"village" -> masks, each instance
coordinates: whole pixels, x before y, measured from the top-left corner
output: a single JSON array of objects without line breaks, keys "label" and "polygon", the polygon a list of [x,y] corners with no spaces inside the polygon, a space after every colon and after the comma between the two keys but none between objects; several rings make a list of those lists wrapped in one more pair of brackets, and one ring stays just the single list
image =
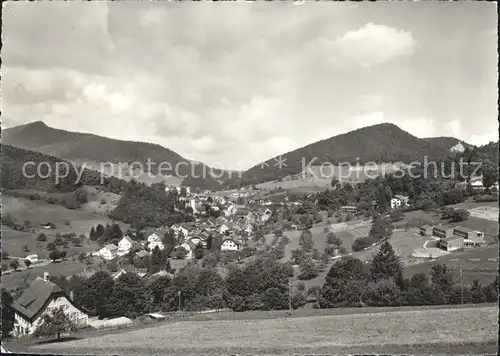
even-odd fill
[{"label": "village", "polygon": [[[177,194],[179,207],[193,215],[192,222],[177,224],[141,231],[142,239],[131,229],[116,243],[109,243],[97,250],[89,252],[81,257],[82,262],[90,258],[102,259],[98,269],[77,273],[86,278],[90,278],[105,266],[113,280],[117,280],[122,276],[129,273],[152,281],[161,277],[173,278],[187,263],[203,258],[204,251],[213,250],[216,242],[222,258],[222,266],[234,262],[238,264],[250,258],[265,246],[266,236],[274,236],[274,243],[285,234],[295,231],[302,237],[305,231],[318,231],[322,229],[329,234],[342,237],[342,231],[355,234],[355,225],[348,225],[360,219],[366,221],[367,216],[358,205],[341,206],[335,215],[319,216],[316,221],[297,219],[282,220],[284,210],[299,212],[305,206],[311,206],[311,194],[291,201],[288,195],[262,197],[262,193],[252,189],[242,189],[224,193],[215,193],[208,191],[192,194],[189,187],[165,187],[165,194],[173,191]],[[43,277],[37,277],[12,304],[15,315],[14,336],[31,335],[49,311],[61,307],[74,323],[84,328],[89,326],[95,329],[136,325],[137,321],[123,315],[103,319],[93,316],[74,303],[73,292],[66,292],[58,286],[48,272],[44,272]],[[420,235],[424,240],[413,245],[423,244],[423,248],[416,248],[411,251],[411,256],[418,259],[434,259],[448,255],[454,251],[462,251],[488,245],[483,231],[460,226],[444,226],[439,223],[435,225],[419,224],[412,236]],[[408,231],[408,221],[398,222],[410,206],[409,197],[404,195],[394,195],[390,200],[390,205],[386,217],[395,223],[395,231]],[[340,241],[325,259],[331,263],[344,255],[362,254],[381,243],[383,239],[353,250],[349,254]],[[40,263],[37,253],[25,257],[26,268],[43,270],[46,264]],[[163,263],[152,269],[151,260],[163,253],[167,246],[170,257],[168,266]],[[166,320],[168,313],[157,311],[141,316],[141,320],[148,319],[157,321]],[[369,224],[361,222],[356,226],[363,226],[358,232],[361,239],[368,234]],[[483,190],[477,178],[474,189],[479,192]],[[50,230],[53,224],[48,222],[43,228]],[[283,222],[277,229],[276,221]],[[370,204],[375,207],[374,199]],[[149,262],[143,263],[146,258]]]}]

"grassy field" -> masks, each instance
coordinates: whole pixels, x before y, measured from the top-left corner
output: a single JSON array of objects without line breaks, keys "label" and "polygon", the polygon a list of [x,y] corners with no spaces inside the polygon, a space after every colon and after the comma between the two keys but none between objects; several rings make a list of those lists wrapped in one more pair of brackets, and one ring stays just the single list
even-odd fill
[{"label": "grassy field", "polygon": [[467,250],[460,252],[454,252],[449,255],[436,259],[436,260],[415,265],[407,266],[404,271],[405,275],[409,277],[416,273],[428,273],[434,264],[445,264],[454,270],[455,273],[458,277],[460,267],[463,269],[463,275],[464,283],[469,284],[476,278],[484,283],[491,283],[498,274],[498,245],[492,245],[490,246]]},{"label": "grassy field", "polygon": [[[49,204],[41,200],[30,200],[26,198],[16,197],[17,198],[9,197],[9,204],[3,205],[3,213],[9,213],[13,216],[22,224],[25,220],[29,220],[34,232],[21,232],[6,228],[2,232],[2,247],[12,256],[21,257],[25,257],[30,254],[37,253],[40,258],[47,258],[48,252],[45,248],[46,243],[54,240],[57,234],[75,233],[76,236],[83,235],[88,237],[91,227],[100,224],[105,225],[113,221],[109,218],[80,209],[70,210],[55,204]],[[70,241],[67,250],[69,255],[74,252],[78,253],[82,251],[87,252],[98,247],[87,240],[79,247],[74,247]],[[42,232],[47,235],[47,242],[37,242],[36,237]],[[44,229],[40,225],[48,222],[55,223],[56,229]],[[127,224],[119,223],[123,232],[129,227]],[[28,244],[29,252],[23,252],[23,246]]]},{"label": "grassy field", "polygon": [[[44,344],[31,347],[29,351],[39,353],[45,352],[89,354],[160,354],[217,353],[231,354],[238,353],[267,354],[327,352],[334,353],[385,346],[387,350],[412,350],[421,349],[425,345],[436,345],[442,349],[449,349],[454,346],[456,350],[468,351],[467,346],[474,343],[488,346],[481,349],[488,350],[496,343],[498,331],[498,307],[490,306],[451,308],[442,307],[436,308],[385,308],[378,310],[369,307],[363,311],[348,309],[337,309],[330,315],[284,318],[250,319],[246,314],[243,319],[229,320],[189,321],[161,324],[136,330],[59,343]],[[314,311],[326,314],[330,311]]]},{"label": "grassy field", "polygon": [[26,282],[28,285],[37,277],[43,277],[44,272],[48,272],[51,276],[64,276],[68,277],[80,273],[84,272],[90,269],[94,270],[94,271],[98,269],[98,263],[102,260],[98,257],[94,257],[94,265],[89,266],[83,263],[79,263],[78,261],[72,261],[71,258],[64,261],[48,264],[37,268],[33,267],[27,270],[18,271],[10,274],[6,274],[2,275],[2,287],[3,287],[9,290],[14,290],[25,285]]},{"label": "grassy field", "polygon": [[306,190],[309,192],[322,191],[330,187],[331,179],[322,179],[317,179],[312,180],[308,179],[300,179],[280,182],[276,181],[269,181],[261,183],[256,186],[259,189],[277,189],[281,187],[283,189],[299,189]]},{"label": "grassy field", "polygon": [[[74,233],[78,236],[83,235],[88,237],[91,227],[100,224],[105,225],[113,221],[105,216],[90,212],[86,205],[103,200],[103,195],[99,192],[90,187],[89,194],[89,202],[78,209],[71,210],[56,204],[49,204],[42,200],[32,200],[22,197],[15,197],[2,195],[2,203],[3,213],[9,213],[17,219],[20,224],[29,219],[33,232],[19,232],[6,227],[2,231],[2,246],[13,258],[20,257],[21,267],[25,266],[22,262],[27,255],[38,254],[40,259],[48,259],[49,252],[46,248],[48,242],[54,241],[58,234]],[[81,246],[73,246],[71,239],[61,238],[69,243],[66,247],[58,248],[67,251],[67,260],[38,267],[34,266],[28,271],[21,271],[2,276],[2,285],[10,289],[14,289],[23,285],[26,276],[28,275],[28,283],[37,276],[43,276],[43,272],[47,271],[53,275],[61,275],[70,276],[76,273],[82,272],[89,266],[72,260],[72,256],[76,256],[81,252],[85,253],[97,250],[99,247],[96,242],[92,242],[87,238],[83,240]],[[56,229],[46,229],[39,226],[48,222],[55,223]],[[37,235],[42,232],[47,236],[47,242],[37,242]],[[105,193],[109,203],[117,199],[117,195]],[[126,224],[119,223],[124,232],[130,227]],[[24,251],[24,245],[28,246],[29,251]],[[2,262],[8,264],[9,259]],[[36,191],[25,193],[40,193]],[[100,259],[96,258],[96,264]]]}]

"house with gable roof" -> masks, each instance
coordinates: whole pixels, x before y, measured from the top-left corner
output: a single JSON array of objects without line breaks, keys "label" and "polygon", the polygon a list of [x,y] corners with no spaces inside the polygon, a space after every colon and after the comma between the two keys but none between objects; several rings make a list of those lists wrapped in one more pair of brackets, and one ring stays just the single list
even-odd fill
[{"label": "house with gable roof", "polygon": [[14,312],[14,334],[18,336],[27,335],[31,335],[42,322],[44,315],[50,314],[54,310],[62,308],[64,312],[77,327],[83,327],[87,326],[89,318],[88,313],[74,303],[72,299],[71,292],[69,297],[59,286],[49,280],[49,273],[45,272],[43,278],[38,277],[34,280],[26,291],[16,300],[11,305]]},{"label": "house with gable roof", "polygon": [[135,243],[134,239],[133,241],[129,236],[125,236],[119,241],[118,246],[118,248],[117,255],[120,256],[126,255],[130,251],[132,247]]}]

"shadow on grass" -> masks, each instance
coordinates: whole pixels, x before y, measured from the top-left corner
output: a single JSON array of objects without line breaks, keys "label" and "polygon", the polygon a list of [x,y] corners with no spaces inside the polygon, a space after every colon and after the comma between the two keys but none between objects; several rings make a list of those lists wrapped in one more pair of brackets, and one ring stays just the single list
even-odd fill
[{"label": "shadow on grass", "polygon": [[60,339],[55,338],[57,339],[42,340],[35,343],[36,345],[40,345],[58,343],[72,341],[80,340],[84,338],[83,337],[69,336],[65,337],[61,337]]}]

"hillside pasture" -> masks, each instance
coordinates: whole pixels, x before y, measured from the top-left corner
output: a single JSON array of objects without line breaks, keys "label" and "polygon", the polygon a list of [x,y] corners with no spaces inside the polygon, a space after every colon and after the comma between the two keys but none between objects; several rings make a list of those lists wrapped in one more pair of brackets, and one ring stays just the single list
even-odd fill
[{"label": "hillside pasture", "polygon": [[148,328],[93,337],[85,339],[39,345],[29,348],[33,352],[44,352],[90,354],[203,354],[207,353],[220,354],[250,353],[256,354],[311,353],[338,353],[347,348],[380,346],[385,345],[405,345],[407,350],[420,345],[439,344],[496,343],[498,331],[498,306],[484,306],[484,307],[429,309],[416,307],[411,310],[394,308],[380,312],[367,312],[357,313],[353,310],[348,314],[271,319],[188,321],[160,324]]},{"label": "hillside pasture", "polygon": [[500,212],[498,207],[484,206],[480,207],[473,208],[468,210],[473,218],[474,217],[482,219],[494,221],[498,222]]},{"label": "hillside pasture", "polygon": [[25,286],[25,279],[28,286],[37,277],[43,277],[45,271],[46,272],[53,276],[64,276],[69,277],[79,273],[81,273],[91,269],[94,270],[97,268],[97,264],[102,260],[96,256],[93,266],[89,266],[83,263],[76,261],[72,261],[71,258],[67,258],[66,260],[47,264],[38,268],[32,268],[8,274],[2,275],[2,287],[11,290]]},{"label": "hillside pasture", "polygon": [[[109,218],[93,214],[81,208],[75,209],[68,209],[56,204],[49,204],[42,200],[32,200],[21,197],[16,197],[16,208],[12,209],[9,204],[3,205],[3,213],[9,213],[17,219],[20,224],[27,220],[31,221],[31,226],[40,230],[36,233],[42,231],[48,235],[51,234],[61,233],[61,234],[73,232],[78,235],[83,234],[88,237],[91,227],[100,223],[104,225],[113,221]],[[50,222],[56,224],[56,229],[43,229],[39,226]],[[122,223],[118,223],[122,229],[128,229],[129,225]],[[18,209],[20,203],[24,208]],[[67,221],[71,225],[66,225]]]},{"label": "hillside pasture", "polygon": [[[48,243],[54,241],[58,236],[70,233],[74,233],[78,237],[83,234],[86,238],[82,240],[80,246],[74,246],[71,240],[63,237],[62,240],[67,242],[67,247],[57,246],[58,250],[67,252],[67,260],[82,252],[87,253],[99,249],[97,242],[90,241],[88,237],[92,226],[111,224],[112,220],[106,217],[90,213],[81,209],[71,210],[56,204],[49,204],[42,200],[32,200],[21,197],[11,197],[2,195],[2,201],[6,201],[8,204],[3,205],[3,214],[9,213],[15,218],[19,224],[23,224],[25,220],[29,220],[32,230],[31,232],[16,231],[6,227],[2,231],[2,247],[11,256],[20,258],[22,262],[26,256],[37,253],[40,259],[48,259],[49,252],[46,247]],[[37,273],[46,268],[52,269],[59,274],[72,275],[75,270],[79,271],[84,269],[85,265],[76,262],[65,261],[38,268],[34,266],[31,270],[37,270]],[[11,275],[5,275],[2,283],[10,283],[17,284],[16,280],[20,278],[24,272],[17,272]],[[39,225],[49,223],[56,224],[56,229],[46,229]],[[41,242],[36,240],[39,233],[44,233],[47,237],[47,241]],[[124,233],[130,225],[119,222],[119,225]],[[23,251],[26,244],[29,251]]]},{"label": "hillside pasture", "polygon": [[[406,222],[411,226],[435,225],[440,224],[446,227],[447,226],[451,227],[460,226],[478,230],[484,232],[487,243],[498,243],[498,238],[499,226],[498,219],[489,219],[479,218],[476,216],[470,216],[464,221],[454,223],[450,223],[446,220],[442,220],[439,213],[426,212],[421,210],[414,210],[416,211],[405,212],[404,220],[400,222],[402,223]],[[465,203],[469,205],[473,203]],[[481,207],[477,206],[473,209]]]},{"label": "hillside pasture", "polygon": [[[337,236],[342,240],[342,246],[346,248],[347,251],[351,251],[352,244],[357,237],[363,236],[367,236],[370,229],[371,223],[367,221],[354,220],[347,223],[345,231],[336,231]],[[328,233],[323,230],[328,226],[324,222],[316,224],[310,229],[313,239],[314,247],[323,253],[327,246],[326,239]],[[300,248],[299,241],[303,230],[294,230],[290,231],[285,231],[284,235],[288,237],[290,241],[285,248],[285,256],[279,261],[284,262],[290,261],[292,256],[292,250],[298,249]],[[266,244],[271,245],[274,238],[274,233],[265,235]]]},{"label": "hillside pasture", "polygon": [[[134,179],[147,184],[150,185],[154,183],[163,182],[168,185],[180,186],[183,179],[178,177],[169,176],[173,171],[165,170],[162,175],[149,172],[147,165],[144,165],[143,170],[138,167],[130,166],[127,162],[117,163],[108,162],[104,163],[95,161],[73,159],[72,161],[77,165],[100,172],[104,177],[111,176],[127,181]],[[155,167],[159,167],[154,165],[151,168]]]},{"label": "hillside pasture", "polygon": [[498,274],[498,245],[494,245],[484,247],[465,250],[461,252],[453,252],[450,254],[431,261],[404,267],[404,273],[406,277],[410,277],[416,273],[429,273],[433,265],[440,264],[445,264],[452,269],[458,278],[460,268],[462,267],[464,283],[469,284],[477,279],[484,283],[491,283]]}]

